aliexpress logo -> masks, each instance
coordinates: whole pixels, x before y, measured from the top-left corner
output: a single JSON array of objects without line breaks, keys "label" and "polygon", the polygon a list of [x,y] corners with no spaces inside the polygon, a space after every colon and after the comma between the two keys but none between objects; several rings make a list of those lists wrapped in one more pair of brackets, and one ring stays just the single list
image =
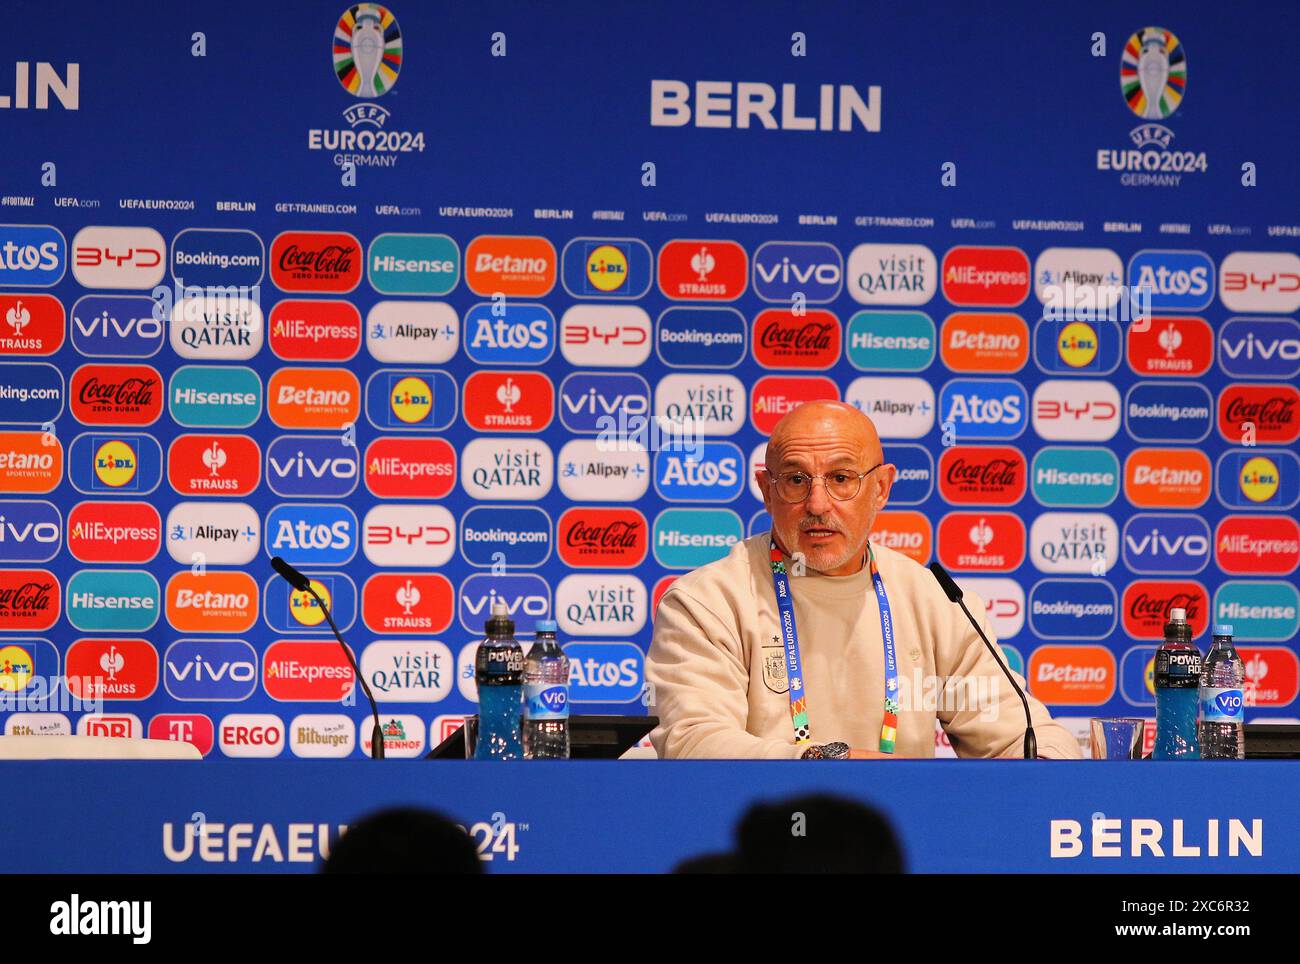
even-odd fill
[{"label": "aliexpress logo", "polygon": [[463,411],[466,423],[476,430],[488,432],[540,432],[549,426],[553,419],[555,408],[553,383],[544,373],[523,371],[478,371],[469,376],[464,383]]},{"label": "aliexpress logo", "polygon": [[753,322],[752,343],[755,358],[762,367],[780,369],[788,368],[824,370],[833,367],[840,357],[842,342],[842,327],[838,319],[832,312],[822,309],[809,309],[798,315],[788,309],[768,309],[759,313]]},{"label": "aliexpress logo", "polygon": [[1168,581],[1142,580],[1130,584],[1124,591],[1122,602],[1123,626],[1126,633],[1136,639],[1163,639],[1164,628],[1172,608],[1184,608],[1195,639],[1199,637],[1208,629],[1210,618],[1209,594],[1203,585],[1194,581]]},{"label": "aliexpress logo", "polygon": [[1283,384],[1233,384],[1225,388],[1218,398],[1218,428],[1221,436],[1231,444],[1242,444],[1249,431],[1253,432],[1255,443],[1289,444],[1300,437],[1300,393],[1294,386]]},{"label": "aliexpress logo", "polygon": [[0,569],[0,631],[11,632],[43,631],[55,625],[59,618],[61,606],[60,582],[50,571],[42,569]]},{"label": "aliexpress logo", "polygon": [[271,280],[280,290],[292,292],[319,292],[341,294],[353,291],[360,284],[364,260],[359,240],[350,233],[290,231],[279,234],[272,242],[270,258]]},{"label": "aliexpress logo", "polygon": [[1161,317],[1152,319],[1148,325],[1127,325],[1127,352],[1130,367],[1141,376],[1162,376],[1195,377],[1207,372],[1213,362],[1214,342],[1213,330],[1204,319],[1196,317]]},{"label": "aliexpress logo", "polygon": [[263,658],[263,686],[269,697],[279,701],[337,702],[352,694],[355,681],[355,674],[345,653],[336,641],[304,641],[278,640],[268,647]]},{"label": "aliexpress logo", "polygon": [[1015,307],[1024,302],[1028,296],[1031,284],[1031,270],[1027,254],[1019,248],[1008,247],[960,246],[950,249],[944,256],[941,267],[942,289],[945,298],[954,305],[970,307]]},{"label": "aliexpress logo", "polygon": [[73,373],[69,390],[70,409],[76,420],[87,425],[144,426],[153,424],[161,416],[165,399],[162,377],[154,367],[143,365],[111,365],[89,364],[79,368]]},{"label": "aliexpress logo", "polygon": [[186,570],[173,575],[166,585],[165,606],[167,621],[180,633],[241,633],[251,628],[257,621],[259,594],[257,582],[248,573],[208,569],[201,574]]},{"label": "aliexpress logo", "polygon": [[373,495],[382,498],[438,499],[448,494],[454,486],[456,479],[456,453],[447,441],[437,438],[404,438],[380,437],[371,442],[365,452],[364,461],[366,486]]},{"label": "aliexpress logo", "polygon": [[754,385],[750,395],[751,421],[757,431],[764,435],[769,435],[776,424],[783,416],[805,402],[817,400],[840,400],[839,389],[835,382],[828,378],[816,376],[766,376],[758,380]]},{"label": "aliexpress logo", "polygon": [[361,389],[357,377],[349,370],[334,368],[282,368],[275,371],[268,382],[267,399],[268,415],[277,426],[288,429],[339,429],[349,423],[355,423],[360,411]]},{"label": "aliexpress logo", "polygon": [[941,456],[938,470],[939,488],[942,498],[950,504],[1011,505],[1023,498],[1027,485],[1027,465],[1025,455],[1017,448],[1002,446],[955,446],[945,449]]},{"label": "aliexpress logo", "polygon": [[474,238],[466,248],[464,260],[465,281],[470,290],[481,296],[491,297],[499,293],[509,297],[539,297],[548,294],[555,285],[557,272],[557,256],[553,244],[542,236],[500,236],[486,235]]},{"label": "aliexpress logo", "polygon": [[45,294],[0,294],[0,356],[40,356],[51,355],[61,347],[65,338],[65,313],[61,302],[53,296]]},{"label": "aliexpress logo", "polygon": [[715,240],[673,240],[661,247],[658,257],[658,284],[664,295],[673,300],[696,301],[734,301],[744,293],[748,279],[748,259],[744,248],[736,242]]},{"label": "aliexpress logo", "polygon": [[272,351],[280,359],[289,361],[340,362],[351,360],[360,350],[363,329],[359,311],[351,302],[332,300],[291,300],[282,300],[274,306],[267,322],[269,343]]},{"label": "aliexpress logo", "polygon": [[940,353],[943,363],[955,372],[982,374],[1011,373],[1020,371],[1028,362],[1030,347],[1030,335],[1027,323],[1018,315],[1011,313],[985,313],[957,312],[948,316],[943,323],[940,335]]},{"label": "aliexpress logo", "polygon": [[1209,457],[1197,449],[1161,449],[1148,448],[1135,450],[1125,461],[1125,492],[1132,505],[1144,508],[1196,508],[1204,505],[1211,493],[1212,473]]},{"label": "aliexpress logo", "polygon": [[454,590],[449,580],[441,574],[425,572],[378,573],[368,579],[363,588],[362,616],[367,628],[376,634],[413,635],[436,634],[445,631],[451,624],[455,609]]},{"label": "aliexpress logo", "polygon": [[923,566],[928,563],[932,550],[932,531],[928,518],[920,512],[908,510],[886,510],[878,513],[874,527],[870,535],[870,542],[900,552]]},{"label": "aliexpress logo", "polygon": [[1215,558],[1217,565],[1227,573],[1234,575],[1290,575],[1300,564],[1300,524],[1293,518],[1282,516],[1228,516],[1219,523],[1214,539]]},{"label": "aliexpress logo", "polygon": [[12,494],[26,493],[43,494],[50,492],[58,486],[63,476],[63,448],[58,438],[51,433],[21,432],[0,432],[0,491]]},{"label": "aliexpress logo", "polygon": [[65,678],[68,691],[81,700],[146,700],[156,691],[159,677],[158,653],[152,644],[142,639],[87,639],[78,639],[68,649],[65,661]]},{"label": "aliexpress logo", "polygon": [[940,521],[938,529],[938,556],[944,566],[954,570],[970,572],[1011,572],[1024,562],[1026,552],[1026,534],[1023,522],[1015,514],[992,512],[954,512],[947,515]]},{"label": "aliexpress logo", "polygon": [[557,542],[560,557],[569,566],[586,568],[634,568],[645,560],[649,548],[648,523],[640,511],[631,508],[577,507],[564,512],[556,524]]},{"label": "aliexpress logo", "polygon": [[257,489],[261,476],[261,452],[256,442],[248,436],[191,434],[179,436],[170,446],[167,458],[168,478],[173,489],[183,496],[244,496]]},{"label": "aliexpress logo", "polygon": [[1028,669],[1028,682],[1031,693],[1044,703],[1052,705],[1100,705],[1109,701],[1114,693],[1116,677],[1116,662],[1113,653],[1105,647],[1096,645],[1046,645],[1038,648],[1031,654]]},{"label": "aliexpress logo", "polygon": [[148,502],[81,502],[73,506],[67,518],[67,546],[73,557],[84,563],[115,563],[140,564],[152,561],[161,549],[162,522],[159,511]]}]

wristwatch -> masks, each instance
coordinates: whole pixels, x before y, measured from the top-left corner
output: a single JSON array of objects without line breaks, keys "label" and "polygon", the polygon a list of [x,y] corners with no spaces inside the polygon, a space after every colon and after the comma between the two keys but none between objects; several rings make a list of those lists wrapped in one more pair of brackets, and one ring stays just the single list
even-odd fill
[{"label": "wristwatch", "polygon": [[833,742],[825,745],[812,745],[801,755],[801,759],[810,760],[823,759],[840,760],[848,758],[850,749],[849,744],[842,742]]}]

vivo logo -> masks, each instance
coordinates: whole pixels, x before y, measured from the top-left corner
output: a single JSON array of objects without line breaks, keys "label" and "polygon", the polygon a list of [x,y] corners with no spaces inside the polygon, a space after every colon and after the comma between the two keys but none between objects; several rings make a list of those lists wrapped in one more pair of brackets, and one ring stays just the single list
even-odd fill
[{"label": "vivo logo", "polygon": [[531,574],[490,575],[480,573],[469,576],[462,584],[458,596],[458,615],[461,626],[472,634],[482,634],[494,603],[499,600],[504,604],[515,625],[516,637],[531,635],[535,630],[535,621],[547,618],[551,610],[550,586],[540,575]]}]

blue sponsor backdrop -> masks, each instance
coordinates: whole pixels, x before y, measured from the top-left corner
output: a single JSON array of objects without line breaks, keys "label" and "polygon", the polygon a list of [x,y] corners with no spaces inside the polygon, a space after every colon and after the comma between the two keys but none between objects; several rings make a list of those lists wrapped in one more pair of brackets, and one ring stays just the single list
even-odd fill
[{"label": "blue sponsor backdrop", "polygon": [[[384,27],[391,58],[379,97],[352,90],[332,57],[343,1],[266,6],[237,0],[167,12],[146,4],[54,3],[59,31],[11,49],[0,69],[0,126],[10,143],[32,145],[0,168],[0,297],[51,294],[63,305],[65,342],[49,357],[5,348],[0,433],[53,426],[65,449],[65,470],[53,493],[4,492],[4,570],[42,563],[69,589],[77,564],[63,542],[30,541],[80,501],[117,497],[150,500],[164,517],[183,498],[169,487],[163,453],[180,433],[246,431],[262,450],[262,481],[246,501],[261,517],[259,622],[238,641],[183,650],[165,615],[145,634],[160,654],[160,688],[147,702],[109,705],[147,720],[159,712],[312,712],[328,705],[276,703],[262,688],[260,655],[281,634],[323,638],[292,618],[290,594],[262,574],[275,552],[325,578],[357,652],[373,640],[361,621],[365,580],[380,571],[361,550],[361,522],[375,505],[359,455],[376,437],[445,438],[458,456],[480,436],[465,421],[464,383],[480,367],[542,370],[554,384],[554,421],[530,439],[557,455],[574,438],[595,440],[607,415],[635,429],[666,374],[735,375],[748,392],[763,375],[829,377],[843,396],[855,378],[907,377],[877,387],[903,393],[928,382],[936,403],[898,420],[885,449],[901,470],[894,503],[935,521],[950,509],[937,463],[945,443],[1011,446],[1056,472],[1009,508],[1030,524],[1042,511],[1107,513],[1120,548],[1104,577],[1057,579],[1026,562],[1008,576],[1024,588],[1022,629],[1002,640],[1032,661],[1036,648],[1097,638],[1115,654],[1120,674],[1093,704],[1055,706],[1062,716],[1149,711],[1122,613],[1125,588],[1138,579],[1193,579],[1241,612],[1293,607],[1293,571],[1235,575],[1225,597],[1211,534],[1227,515],[1288,514],[1300,499],[1300,465],[1292,439],[1231,446],[1213,430],[1218,396],[1230,383],[1283,383],[1300,375],[1300,298],[1288,303],[1297,247],[1296,133],[1289,42],[1300,27],[1298,10],[1272,7],[1246,32],[1236,12],[1211,3],[1097,4],[1071,11],[1013,2],[1000,18],[937,3],[868,10],[852,5],[671,4],[592,10],[503,3],[454,8],[394,0]],[[603,502],[604,476],[581,476],[590,497],[574,498],[516,442],[497,477],[536,480],[543,493],[475,503],[459,480],[438,500],[460,529],[548,531],[547,541],[462,540],[442,571],[456,594],[443,640],[457,656],[479,631],[494,595],[508,599],[523,634],[550,612],[565,574],[554,524],[573,505],[635,505],[647,519],[651,552],[629,573],[651,590],[766,523],[745,474],[762,435],[748,414],[734,435],[711,437],[698,461],[652,449],[635,471],[645,495]],[[278,359],[267,337],[253,358],[178,358],[166,340],[166,310],[190,286],[256,286],[265,317],[283,299],[347,300],[366,318],[380,301],[439,301],[459,320],[459,344],[437,363],[361,349],[303,361]],[[1090,277],[1149,286],[1157,314],[1206,318],[1215,334],[1206,375],[1173,381],[1139,368],[1140,351],[1178,357],[1176,336],[1136,347],[1126,318],[1077,328],[1044,317],[1041,281]],[[278,427],[267,414],[271,376],[289,366],[348,368],[359,381],[354,448],[324,429]],[[150,426],[82,424],[71,397],[77,367],[142,359],[159,369],[167,391],[162,419]],[[664,243],[683,238],[738,242],[746,251],[739,290],[715,300],[670,301],[655,280]],[[345,231],[359,240],[360,284],[301,291],[280,287],[271,248],[283,231]],[[1204,506],[1136,505],[1123,490],[1125,461],[1136,448],[1204,451],[1214,472]],[[835,358],[768,370],[755,359],[755,318],[800,302],[835,315],[842,342]],[[1121,401],[1112,438],[1035,431],[1034,390],[1050,378],[1083,400],[1090,382],[1109,382]],[[954,312],[1018,314],[1029,336],[1021,366],[945,358],[944,326]],[[622,667],[650,641],[650,623],[629,638],[579,638],[598,682],[615,673],[617,692],[582,688],[583,709],[642,710]],[[487,264],[476,237],[543,236],[552,253],[539,291],[496,298],[492,277],[525,277],[535,264]],[[981,271],[944,274],[954,247],[1023,252],[1028,290],[980,301]],[[152,228],[167,242],[157,279],[115,241],[79,265],[72,239],[89,225]],[[1150,105],[1120,78],[1144,43],[1184,50],[1186,70]],[[80,635],[64,614],[49,631],[0,624],[0,647],[28,640],[35,662],[48,665]],[[719,243],[697,261],[671,268],[703,289],[729,267]],[[425,717],[473,711],[459,687],[442,701],[384,707]],[[1294,654],[1293,623],[1285,614],[1250,633]],[[19,345],[27,315],[10,299],[0,311],[0,342]],[[171,675],[208,653],[235,676]],[[146,567],[160,586],[186,565],[163,552]],[[1288,697],[1249,716],[1295,716],[1293,687]],[[869,290],[854,249],[875,244]],[[36,62],[50,63],[62,87],[38,85]],[[1294,671],[1294,657],[1269,665],[1270,682]],[[104,272],[119,260],[130,281],[119,289]]]}]

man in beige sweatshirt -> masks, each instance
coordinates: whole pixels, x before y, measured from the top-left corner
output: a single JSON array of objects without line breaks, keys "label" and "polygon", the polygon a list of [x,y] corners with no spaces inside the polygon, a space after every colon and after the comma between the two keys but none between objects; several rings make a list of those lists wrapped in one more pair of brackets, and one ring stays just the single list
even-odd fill
[{"label": "man in beige sweatshirt", "polygon": [[[1025,725],[1023,704],[959,608],[948,599],[929,571],[905,555],[868,542],[876,515],[887,502],[896,467],[887,464],[872,420],[851,405],[830,401],[806,403],[785,416],[774,429],[756,479],[773,522],[772,530],[736,544],[726,557],[676,579],[659,602],[646,671],[659,724],[650,736],[661,758],[867,758],[934,757],[936,718],[960,757],[1022,757]],[[772,540],[788,573],[797,640],[806,719],[792,717],[786,644],[772,574]],[[1078,742],[1030,695],[1029,700],[1040,758],[1078,758]],[[898,683],[896,725],[886,729],[885,647],[879,603],[869,563],[873,555],[890,610]],[[967,604],[995,644],[982,601],[966,593]],[[808,727],[807,738],[796,743],[796,725]],[[884,740],[896,730],[892,753]]]}]

